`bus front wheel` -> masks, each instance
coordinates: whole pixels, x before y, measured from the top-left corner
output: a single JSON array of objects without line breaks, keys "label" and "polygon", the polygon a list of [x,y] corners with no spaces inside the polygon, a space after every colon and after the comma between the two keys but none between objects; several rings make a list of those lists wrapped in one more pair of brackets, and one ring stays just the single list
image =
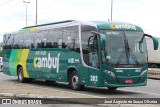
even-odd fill
[{"label": "bus front wheel", "polygon": [[84,85],[81,85],[79,82],[79,80],[77,72],[73,71],[71,74],[69,81],[69,83],[72,89],[75,90],[79,91],[83,89],[84,87]]}]

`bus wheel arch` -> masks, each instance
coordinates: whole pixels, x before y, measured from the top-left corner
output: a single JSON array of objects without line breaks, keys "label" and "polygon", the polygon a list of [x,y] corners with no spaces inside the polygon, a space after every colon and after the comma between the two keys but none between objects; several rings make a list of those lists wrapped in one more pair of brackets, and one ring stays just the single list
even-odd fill
[{"label": "bus wheel arch", "polygon": [[67,80],[68,78],[69,86],[74,90],[79,91],[83,89],[84,87],[84,85],[81,85],[79,82],[78,73],[76,69],[74,68],[70,68],[67,73],[67,78],[68,76]]}]

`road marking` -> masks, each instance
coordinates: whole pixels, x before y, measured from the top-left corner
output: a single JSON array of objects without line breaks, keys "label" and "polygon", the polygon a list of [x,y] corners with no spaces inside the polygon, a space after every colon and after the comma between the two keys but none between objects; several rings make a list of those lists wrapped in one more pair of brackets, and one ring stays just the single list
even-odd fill
[{"label": "road marking", "polygon": [[118,90],[126,91],[130,91],[140,93],[144,93],[148,94],[159,95],[160,97],[160,94],[156,93],[144,92],[131,90],[125,89],[120,89]]},{"label": "road marking", "polygon": [[4,75],[4,73],[2,72],[0,72],[0,75]]},{"label": "road marking", "polygon": [[[130,106],[135,105],[134,107],[159,107],[159,105],[155,105],[147,104],[139,104],[141,105],[135,104],[130,104],[132,105]],[[130,105],[129,103],[128,105]]]},{"label": "road marking", "polygon": [[111,107],[109,106],[113,107],[111,106],[120,107],[128,107],[126,106],[130,107],[128,106],[133,107],[159,107],[159,105],[155,105],[147,104],[98,104],[99,106],[104,107]]},{"label": "road marking", "polygon": [[[65,93],[74,94],[87,96],[97,98],[105,98],[107,97],[94,96],[95,95],[84,94],[76,92],[71,92],[59,90],[51,88],[47,87],[49,88],[45,87],[39,86],[32,86],[27,84],[20,83],[18,83],[22,85],[22,84],[26,86],[30,87],[34,88],[32,87],[37,88],[46,89],[51,90],[64,92]],[[15,86],[15,83],[6,82],[2,81],[0,81],[1,82],[8,84],[12,84],[13,85],[14,84]],[[16,85],[18,85],[17,83]]]}]

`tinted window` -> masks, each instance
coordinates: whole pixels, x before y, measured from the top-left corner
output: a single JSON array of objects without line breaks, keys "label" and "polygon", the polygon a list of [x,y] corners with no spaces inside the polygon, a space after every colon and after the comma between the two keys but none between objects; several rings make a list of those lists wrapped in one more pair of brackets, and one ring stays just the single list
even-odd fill
[{"label": "tinted window", "polygon": [[55,30],[51,29],[53,30],[49,30],[47,31],[48,37],[48,39],[46,44],[46,48],[58,48],[58,39],[56,35],[57,34]]},{"label": "tinted window", "polygon": [[62,46],[62,31],[59,29],[54,29],[50,30],[42,31],[36,33],[36,37],[35,42],[37,48],[59,48],[57,47],[61,48]]},{"label": "tinted window", "polygon": [[79,36],[78,30],[78,26],[75,26],[71,27],[67,27],[63,28],[63,33],[62,44],[62,48],[63,48],[76,51],[79,52],[80,48],[79,50],[79,38],[78,34]]},{"label": "tinted window", "polygon": [[11,35],[12,34],[7,34],[3,36],[3,43],[4,49],[12,49],[13,45],[13,34]]},{"label": "tinted window", "polygon": [[24,35],[24,39],[23,46],[24,49],[34,48],[34,33],[33,32],[29,32],[29,34],[27,31]]},{"label": "tinted window", "polygon": [[45,48],[47,39],[46,31],[40,30],[42,31],[39,31],[35,32],[35,48]]},{"label": "tinted window", "polygon": [[18,33],[14,35],[13,48],[16,49],[21,49],[23,46],[24,41],[23,38],[24,40],[23,35],[24,37],[23,33]]}]

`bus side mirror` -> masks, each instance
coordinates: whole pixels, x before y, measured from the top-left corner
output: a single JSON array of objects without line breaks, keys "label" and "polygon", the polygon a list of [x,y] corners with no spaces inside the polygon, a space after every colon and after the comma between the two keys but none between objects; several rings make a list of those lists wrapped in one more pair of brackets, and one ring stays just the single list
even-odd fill
[{"label": "bus side mirror", "polygon": [[158,40],[157,38],[152,36],[153,43],[154,47],[154,50],[157,50],[158,48],[158,43],[159,45]]},{"label": "bus side mirror", "polygon": [[157,38],[148,34],[144,34],[144,35],[140,42],[142,42],[145,36],[148,37],[152,38],[153,42],[154,50],[157,50],[158,49],[158,45],[159,43]]}]

